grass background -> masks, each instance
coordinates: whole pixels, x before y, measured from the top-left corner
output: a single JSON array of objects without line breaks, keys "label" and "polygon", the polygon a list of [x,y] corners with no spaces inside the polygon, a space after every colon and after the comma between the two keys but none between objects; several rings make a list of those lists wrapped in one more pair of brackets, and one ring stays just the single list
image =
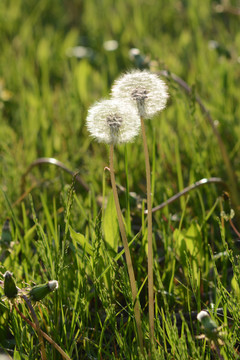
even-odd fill
[{"label": "grass background", "polygon": [[[129,0],[116,2],[111,0],[92,1],[2,0],[0,4],[0,162],[1,190],[0,194],[1,225],[10,217],[12,242],[6,255],[1,258],[0,279],[6,270],[12,271],[20,289],[54,279],[59,280],[59,289],[35,307],[41,326],[64,350],[73,359],[139,359],[128,277],[121,249],[108,172],[103,170],[108,164],[108,150],[105,145],[94,143],[86,132],[85,121],[88,107],[97,100],[108,96],[111,84],[122,72],[139,66],[158,71],[166,70],[179,76],[191,86],[191,92],[188,96],[177,83],[168,78],[170,98],[167,109],[146,124],[152,168],[153,186],[153,206],[158,205],[187,186],[203,178],[219,177],[228,183],[228,175],[217,140],[196,101],[197,93],[211,115],[226,147],[233,171],[239,180],[240,114],[239,100],[240,56],[239,16],[229,11],[239,5],[238,1],[220,3],[206,0],[199,5],[198,0],[180,1]],[[221,215],[222,208],[227,208],[229,204],[221,198],[222,188],[211,184],[198,189],[154,214],[154,246],[156,301],[156,350],[152,357],[158,359],[211,359],[218,356],[207,341],[194,338],[202,332],[195,320],[197,312],[207,307],[219,325],[225,324],[225,345],[220,348],[224,359],[240,358],[237,351],[239,340],[239,239]],[[142,212],[145,202],[145,170],[142,144],[140,136],[134,143],[116,148],[116,176],[118,184],[129,189],[131,193],[120,191],[120,199],[130,241],[142,229],[131,245],[131,249],[143,313],[143,327],[146,344],[148,343],[146,226]],[[40,359],[38,338],[31,328],[22,321],[4,298],[0,302],[0,345],[15,359]],[[77,183],[72,185],[72,176],[59,168],[49,164],[36,165],[25,178],[24,189],[21,179],[32,162],[41,157],[53,157],[64,163],[71,171],[77,171],[88,189]],[[61,359],[60,355],[46,343],[48,359]],[[113,51],[106,51],[104,43],[109,40],[116,40],[119,46]],[[84,46],[82,57],[72,56],[75,46]],[[140,49],[140,55],[134,59],[128,55],[131,48]],[[22,311],[28,316],[27,310],[22,303]],[[5,246],[1,240],[2,255]],[[216,315],[220,307],[222,316]]]}]

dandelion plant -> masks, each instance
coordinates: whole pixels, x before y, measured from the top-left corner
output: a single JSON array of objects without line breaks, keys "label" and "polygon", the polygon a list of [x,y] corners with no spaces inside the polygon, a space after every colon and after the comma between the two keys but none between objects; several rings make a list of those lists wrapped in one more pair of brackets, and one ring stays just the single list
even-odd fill
[{"label": "dandelion plant", "polygon": [[[45,284],[41,285],[37,285],[30,289],[21,289],[17,287],[12,273],[10,271],[6,271],[4,275],[4,282],[0,281],[0,286],[4,288],[5,299],[7,299],[15,309],[22,319],[28,323],[32,328],[36,330],[39,339],[41,359],[46,360],[47,359],[45,346],[44,344],[43,337],[55,347],[61,354],[65,359],[70,360],[66,353],[45,333],[41,330],[39,322],[33,306],[31,301],[38,301],[43,299],[44,297],[58,288],[58,283],[56,280],[52,280]],[[21,300],[18,299],[23,299],[27,305],[31,313],[34,323],[29,320],[20,310],[17,305]]]},{"label": "dandelion plant", "polygon": [[141,325],[140,304],[137,295],[137,289],[135,277],[128,243],[124,224],[120,207],[118,195],[116,186],[114,170],[114,147],[116,144],[129,142],[133,140],[138,133],[140,128],[140,118],[135,108],[130,103],[117,100],[103,100],[98,102],[89,109],[87,119],[87,127],[90,133],[98,142],[102,142],[110,145],[110,157],[109,155],[111,183],[116,208],[120,231],[125,252],[126,260],[130,282],[134,306],[134,312],[138,334],[141,351],[143,352],[143,339]]},{"label": "dandelion plant", "polygon": [[143,71],[134,70],[124,75],[117,80],[115,82],[112,88],[112,96],[116,99],[123,99],[129,101],[137,110],[141,120],[141,125],[145,159],[147,188],[148,226],[148,289],[149,311],[149,318],[150,334],[151,340],[153,340],[154,334],[154,294],[153,271],[153,257],[152,234],[152,210],[151,187],[151,180],[150,165],[148,149],[145,130],[144,119],[150,119],[158,112],[165,108],[168,96],[166,84],[156,75],[145,70]]}]

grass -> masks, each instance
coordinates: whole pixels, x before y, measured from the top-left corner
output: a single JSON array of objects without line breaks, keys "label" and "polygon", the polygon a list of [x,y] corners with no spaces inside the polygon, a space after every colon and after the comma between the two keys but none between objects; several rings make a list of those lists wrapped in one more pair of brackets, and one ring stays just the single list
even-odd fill
[{"label": "grass", "polygon": [[[141,359],[134,317],[134,307],[122,243],[120,239],[110,183],[110,174],[103,169],[108,163],[108,149],[103,145],[94,143],[87,132],[85,122],[88,107],[101,97],[107,97],[113,81],[121,73],[132,68],[145,67],[158,72],[166,69],[170,98],[165,112],[145,123],[152,173],[151,184],[154,208],[188,186],[204,178],[220,177],[227,185],[209,183],[195,189],[153,214],[153,245],[155,300],[155,336],[151,359],[218,359],[218,353],[208,340],[196,338],[204,332],[196,318],[198,312],[206,308],[218,326],[222,326],[224,343],[219,347],[223,359],[239,359],[239,307],[240,287],[239,238],[228,219],[232,207],[227,196],[222,197],[222,190],[228,191],[236,214],[232,221],[239,231],[239,207],[232,193],[231,178],[217,138],[198,102],[198,95],[211,117],[225,146],[236,181],[235,192],[239,192],[240,133],[239,80],[239,15],[229,13],[229,8],[216,8],[216,4],[209,0],[202,2],[200,7],[198,1],[121,1],[104,0],[100,2],[63,1],[54,3],[47,1],[1,0],[0,6],[0,227],[4,226],[6,219],[10,217],[10,228],[1,236],[0,269],[0,281],[7,270],[13,273],[17,286],[22,289],[45,283],[50,280],[58,280],[58,289],[33,306],[41,329],[72,359]],[[149,348],[147,269],[147,225],[144,214],[146,207],[146,187],[144,157],[140,136],[133,144],[115,147],[115,175],[132,258],[142,312],[142,325],[146,354]],[[38,333],[16,311],[0,287],[0,350],[15,359],[41,359]],[[33,166],[25,178],[25,187],[21,186],[23,176],[33,161],[45,157],[56,158],[85,182],[86,188],[73,176],[60,167],[47,162]],[[46,359],[62,359],[60,352],[45,339]],[[23,299],[19,297],[16,303],[22,314],[32,322],[32,317]],[[111,39],[118,41],[118,48],[114,51],[104,50],[103,43]],[[80,45],[85,47],[85,56],[76,58],[69,49]],[[175,74],[188,84],[191,91],[187,93],[171,74]],[[132,47],[140,49],[140,55],[130,58],[129,51]],[[230,3],[234,8],[240,5],[234,0]]]}]

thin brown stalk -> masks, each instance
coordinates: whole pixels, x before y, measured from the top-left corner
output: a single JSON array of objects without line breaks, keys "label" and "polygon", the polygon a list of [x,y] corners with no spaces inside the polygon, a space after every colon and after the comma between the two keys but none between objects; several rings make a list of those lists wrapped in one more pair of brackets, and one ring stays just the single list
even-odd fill
[{"label": "thin brown stalk", "polygon": [[34,321],[36,326],[36,330],[39,338],[39,341],[41,349],[41,356],[42,360],[46,360],[47,359],[46,354],[43,338],[41,332],[40,326],[38,320],[38,319],[32,305],[30,301],[27,297],[26,295],[21,295],[21,296],[25,301],[32,315],[32,317]]},{"label": "thin brown stalk", "polygon": [[[67,360],[71,360],[69,356],[62,350],[60,346],[56,344],[52,338],[48,336],[45,332],[40,329],[41,335],[53,346],[54,346],[57,351],[61,354],[63,358]],[[22,319],[26,322],[36,331],[37,331],[37,327],[35,323],[31,322],[28,318],[26,318],[18,308],[15,303],[13,305],[18,314],[20,315]]]},{"label": "thin brown stalk", "polygon": [[220,360],[224,360],[223,356],[221,355],[219,346],[217,341],[218,340],[214,341],[215,349],[218,355],[219,359]]},{"label": "thin brown stalk", "polygon": [[240,233],[237,229],[233,223],[231,218],[230,217],[229,222],[232,228],[236,235],[240,238]]},{"label": "thin brown stalk", "polygon": [[147,215],[148,223],[148,289],[149,311],[149,317],[150,337],[152,341],[154,338],[154,294],[153,271],[153,255],[152,232],[152,210],[151,187],[151,179],[150,166],[148,149],[145,129],[144,120],[141,116],[141,123],[143,143],[144,148],[145,162],[146,171],[147,193],[147,205],[148,211]]},{"label": "thin brown stalk", "polygon": [[143,338],[141,325],[140,304],[139,300],[137,296],[137,289],[135,277],[132,262],[129,248],[126,233],[119,202],[115,178],[114,169],[113,159],[114,155],[114,145],[110,145],[110,171],[111,181],[114,199],[116,208],[120,231],[125,252],[126,260],[128,271],[133,300],[134,304],[134,312],[137,329],[139,339],[140,349],[143,354]]}]

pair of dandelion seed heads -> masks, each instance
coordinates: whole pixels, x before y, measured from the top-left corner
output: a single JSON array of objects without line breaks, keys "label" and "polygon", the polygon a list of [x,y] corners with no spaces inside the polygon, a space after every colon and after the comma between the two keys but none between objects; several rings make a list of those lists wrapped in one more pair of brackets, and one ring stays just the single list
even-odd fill
[{"label": "pair of dandelion seed heads", "polygon": [[91,135],[99,142],[103,142],[109,144],[115,144],[119,143],[130,142],[138,135],[141,125],[140,117],[145,118],[152,118],[158,112],[165,108],[168,96],[167,87],[165,83],[156,75],[146,70],[142,71],[135,70],[120,77],[113,85],[111,93],[112,97],[110,100],[103,100],[96,103],[89,109],[87,119],[87,128]]}]

